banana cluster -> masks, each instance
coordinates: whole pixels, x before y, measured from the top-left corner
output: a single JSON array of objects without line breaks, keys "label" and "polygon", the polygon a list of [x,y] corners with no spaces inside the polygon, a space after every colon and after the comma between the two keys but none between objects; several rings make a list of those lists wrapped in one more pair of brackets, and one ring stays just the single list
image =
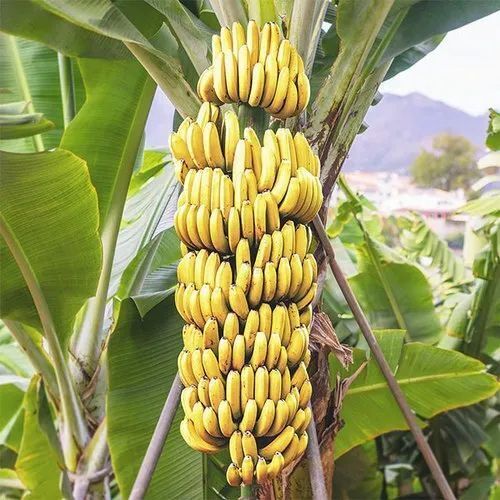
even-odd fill
[{"label": "banana cluster", "polygon": [[204,101],[196,118],[187,117],[169,139],[177,177],[183,186],[174,220],[175,227],[181,241],[182,256],[177,269],[176,307],[185,322],[182,333],[183,348],[178,358],[178,371],[184,387],[181,400],[185,416],[180,428],[182,436],[193,449],[213,454],[228,446],[231,460],[226,477],[230,485],[261,483],[276,477],[284,467],[301,457],[308,444],[307,428],[313,416],[309,404],[313,389],[307,371],[310,360],[309,336],[312,319],[312,303],[317,291],[317,263],[310,251],[312,236],[308,223],[315,217],[323,202],[322,189],[319,179],[320,162],[302,133],[291,134],[288,129],[266,130],[260,139],[250,126],[241,131],[237,116],[232,110],[222,114],[218,105],[225,102],[242,102],[261,107],[281,119],[301,113],[309,98],[309,85],[300,57],[287,40],[282,40],[276,23],[267,23],[261,30],[251,21],[246,32],[237,22],[213,38],[214,64],[199,79],[198,92]]},{"label": "banana cluster", "polygon": [[300,114],[308,104],[310,96],[310,87],[308,78],[305,73],[302,59],[288,39],[282,39],[280,29],[276,23],[266,23],[261,31],[255,21],[249,21],[246,32],[241,24],[234,22],[231,28],[223,27],[218,35],[212,36],[212,50],[213,64],[200,77],[197,90],[202,101],[218,104],[227,103],[247,103],[253,107],[261,107],[273,116],[282,120]]}]

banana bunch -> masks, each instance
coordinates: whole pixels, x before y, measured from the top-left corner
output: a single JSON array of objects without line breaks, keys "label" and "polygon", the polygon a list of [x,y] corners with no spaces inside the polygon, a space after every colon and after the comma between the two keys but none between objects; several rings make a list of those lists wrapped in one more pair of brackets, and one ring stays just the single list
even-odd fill
[{"label": "banana bunch", "polygon": [[213,37],[213,65],[200,76],[198,92],[204,101],[196,118],[187,117],[170,137],[170,149],[175,161],[175,174],[183,187],[173,222],[181,242],[182,257],[177,268],[176,307],[185,322],[182,332],[183,348],[178,357],[178,371],[184,387],[181,400],[185,416],[180,428],[183,438],[193,449],[213,454],[229,446],[231,462],[227,470],[227,480],[230,485],[261,483],[274,478],[288,465],[301,457],[308,444],[307,428],[313,416],[309,404],[313,389],[307,371],[310,360],[309,337],[313,314],[312,303],[317,291],[318,266],[310,250],[313,235],[308,225],[324,202],[319,178],[320,162],[302,133],[291,134],[288,129],[266,130],[260,139],[250,126],[241,131],[236,113],[230,111],[222,114],[218,105],[231,102],[260,106],[277,118],[284,119],[302,112],[309,100],[309,85],[301,58],[287,40],[282,40],[276,23],[268,23],[260,30],[252,20],[246,31],[236,22]]},{"label": "banana bunch", "polygon": [[203,101],[217,104],[228,103],[247,103],[253,107],[261,107],[273,116],[282,120],[300,114],[308,104],[310,96],[310,85],[304,70],[304,65],[301,57],[287,39],[282,39],[280,29],[276,23],[268,22],[260,29],[254,20],[248,23],[246,33],[242,25],[236,22],[229,28],[224,26],[218,35],[212,36],[212,66],[205,70],[199,79],[197,91]]}]

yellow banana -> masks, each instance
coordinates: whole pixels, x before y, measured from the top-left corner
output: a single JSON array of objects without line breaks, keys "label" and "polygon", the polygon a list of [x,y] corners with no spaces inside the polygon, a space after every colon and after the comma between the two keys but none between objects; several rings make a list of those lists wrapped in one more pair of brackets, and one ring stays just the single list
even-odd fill
[{"label": "yellow banana", "polygon": [[230,207],[229,214],[227,219],[228,233],[228,242],[229,248],[232,253],[235,253],[238,244],[241,238],[241,230],[240,215],[239,211],[234,207]]},{"label": "yellow banana", "polygon": [[219,134],[216,125],[212,122],[208,122],[203,129],[203,146],[207,163],[210,168],[219,168],[223,169],[225,165],[225,161],[222,150]]},{"label": "yellow banana", "polygon": [[241,392],[240,375],[239,371],[235,370],[230,370],[227,376],[226,383],[226,399],[229,403],[231,407],[232,413],[234,419],[239,419],[241,415]]},{"label": "yellow banana", "polygon": [[194,350],[190,355],[190,359],[192,371],[196,380],[196,384],[202,378],[206,375],[203,365],[202,358],[202,350],[198,348]]},{"label": "yellow banana", "polygon": [[224,232],[224,222],[221,210],[220,209],[216,209],[212,211],[210,217],[210,221],[209,225],[210,229],[210,235],[213,245],[218,252],[225,254],[229,252],[229,246],[227,238]]},{"label": "yellow banana", "polygon": [[269,373],[269,399],[273,400],[276,405],[281,398],[282,386],[282,377],[280,372],[276,368],[272,368]]},{"label": "yellow banana", "polygon": [[251,256],[250,251],[250,247],[249,243],[247,239],[243,238],[238,244],[235,257],[236,263],[236,272],[243,262],[250,262]]},{"label": "yellow banana", "polygon": [[306,335],[303,328],[299,327],[294,330],[291,337],[290,342],[287,348],[288,361],[288,365],[292,367],[299,363],[302,357],[306,344]]},{"label": "yellow banana", "polygon": [[300,390],[303,384],[309,377],[308,378],[307,368],[303,362],[301,362],[295,371],[293,376],[291,380],[291,384],[296,387]]},{"label": "yellow banana", "polygon": [[288,293],[288,297],[295,297],[301,286],[303,278],[303,268],[301,260],[299,254],[293,254],[290,262],[291,272],[291,276],[290,287]]},{"label": "yellow banana", "polygon": [[194,424],[195,430],[198,435],[203,441],[211,444],[212,445],[220,447],[224,444],[224,440],[219,438],[214,437],[207,432],[203,423],[203,418],[204,406],[199,400],[193,407],[191,419]]},{"label": "yellow banana", "polygon": [[245,455],[244,455],[242,443],[242,431],[237,430],[233,432],[229,440],[229,452],[232,462],[240,468],[243,461]]},{"label": "yellow banana", "polygon": [[291,424],[290,423],[293,419],[298,408],[298,398],[297,400],[291,391],[285,398],[285,401],[289,409],[289,416],[287,424]]},{"label": "yellow banana", "polygon": [[237,428],[232,416],[231,406],[227,400],[222,400],[219,405],[217,413],[218,413],[218,418],[219,424],[221,431],[224,436],[229,438],[232,434]]},{"label": "yellow banana", "polygon": [[279,261],[283,255],[283,247],[284,243],[282,231],[274,231],[272,234],[272,247],[270,256],[269,260],[273,263],[276,268],[279,263]]},{"label": "yellow banana", "polygon": [[258,453],[257,448],[257,443],[255,438],[250,431],[243,432],[242,441],[243,451],[245,456],[249,456],[256,462],[258,457],[257,454]]},{"label": "yellow banana", "polygon": [[213,290],[211,297],[211,306],[214,317],[218,320],[219,326],[223,326],[227,316],[229,312],[223,292],[222,288],[218,287]]},{"label": "yellow banana", "polygon": [[283,67],[279,72],[279,74],[275,93],[271,103],[265,108],[269,113],[274,114],[278,112],[283,106],[285,102],[287,95],[289,85],[289,71],[288,67]]},{"label": "yellow banana", "polygon": [[[255,374],[253,368],[249,365],[244,365],[241,371],[241,404],[244,409],[246,415],[246,409],[247,405],[250,400],[254,401],[254,384]],[[244,430],[252,430],[250,429],[241,429]]]},{"label": "yellow banana", "polygon": [[263,192],[267,190],[271,190],[273,188],[276,176],[276,165],[275,158],[271,151],[269,147],[263,146],[261,149],[261,172],[259,177],[257,186],[259,192]]},{"label": "yellow banana", "polygon": [[276,91],[278,80],[278,65],[275,57],[268,55],[266,59],[264,68],[265,70],[265,78],[264,89],[260,104],[261,107],[266,107],[270,105],[273,100]]},{"label": "yellow banana", "polygon": [[290,261],[284,257],[280,260],[277,271],[278,275],[277,286],[275,297],[275,301],[278,301],[287,296],[290,287],[291,279],[291,272]]},{"label": "yellow banana", "polygon": [[[288,356],[287,355],[286,346],[282,345],[280,349],[280,355],[278,359],[278,362],[276,366],[280,373],[284,374],[286,369],[287,369]],[[282,394],[283,398],[286,393]]]},{"label": "yellow banana", "polygon": [[[281,399],[276,402],[276,408],[275,417],[272,425],[267,434],[269,436],[275,436],[281,433],[286,426],[289,416],[289,410],[288,406],[284,400]],[[285,451],[284,450],[279,451]]]},{"label": "yellow banana", "polygon": [[214,60],[213,71],[213,79],[214,89],[218,99],[222,102],[227,103],[231,101],[226,82],[225,59],[225,55],[223,51],[216,56]]},{"label": "yellow banana", "polygon": [[264,234],[261,239],[258,248],[256,256],[254,262],[254,267],[263,268],[266,264],[270,260],[272,248],[272,236],[269,234]]},{"label": "yellow banana", "polygon": [[245,323],[243,334],[245,341],[245,351],[246,357],[250,357],[252,352],[256,334],[259,328],[259,314],[257,310],[251,309]]},{"label": "yellow banana", "polygon": [[280,69],[286,66],[289,67],[290,58],[291,54],[291,45],[289,40],[283,39],[280,44],[277,56],[278,65],[279,69]]},{"label": "yellow banana", "polygon": [[253,399],[247,399],[245,405],[243,405],[243,393],[242,395],[242,401],[243,415],[240,423],[239,428],[242,432],[247,431],[253,431],[256,423],[258,411],[257,402]]},{"label": "yellow banana", "polygon": [[254,232],[255,238],[258,242],[266,232],[266,215],[267,205],[265,196],[261,192],[255,199],[253,210],[254,212]]},{"label": "yellow banana", "polygon": [[275,417],[275,413],[276,409],[273,400],[267,399],[264,403],[260,410],[260,413],[255,426],[254,430],[254,434],[258,437],[265,436],[271,427],[273,423]]},{"label": "yellow banana", "polygon": [[284,460],[283,456],[280,452],[276,452],[267,467],[267,476],[268,480],[272,480],[276,478],[281,472],[284,466]]},{"label": "yellow banana", "polygon": [[268,468],[266,460],[262,457],[259,456],[255,469],[256,479],[258,484],[263,484],[267,481],[268,477],[267,472],[267,468]]},{"label": "yellow banana", "polygon": [[189,317],[184,310],[183,301],[184,296],[186,288],[184,284],[181,283],[177,285],[175,293],[175,302],[176,308],[179,313],[184,320],[184,321],[189,322]]},{"label": "yellow banana", "polygon": [[295,235],[295,251],[299,256],[301,260],[304,260],[308,250],[309,246],[309,241],[306,226],[302,224],[298,224],[296,228]]},{"label": "yellow banana", "polygon": [[242,482],[238,467],[233,463],[231,463],[228,467],[226,473],[226,479],[229,485],[235,487],[236,487],[240,486]]},{"label": "yellow banana", "polygon": [[261,166],[261,145],[258,137],[253,128],[247,126],[244,131],[244,138],[249,142],[251,150],[252,160],[252,168],[255,176],[258,182],[258,180],[261,174],[262,167]]},{"label": "yellow banana", "polygon": [[254,231],[253,210],[252,205],[250,201],[247,200],[242,203],[241,210],[241,229],[242,237],[249,242],[252,243],[254,238]]},{"label": "yellow banana", "polygon": [[265,79],[265,71],[263,63],[259,62],[253,66],[251,83],[250,96],[249,94],[248,104],[253,107],[259,106],[263,93],[264,89]]},{"label": "yellow banana", "polygon": [[286,307],[283,303],[279,303],[281,304],[276,305],[272,313],[272,318],[271,331],[279,335],[281,339],[283,332],[283,326],[285,321],[285,317],[287,313]]},{"label": "yellow banana", "polygon": [[220,33],[221,43],[221,47],[222,51],[228,50],[232,51],[232,34],[231,30],[227,27],[222,27]]},{"label": "yellow banana", "polygon": [[202,353],[202,358],[203,368],[206,374],[209,378],[222,377],[219,367],[217,358],[214,352],[210,349],[205,349]]},{"label": "yellow banana", "polygon": [[269,388],[269,372],[265,366],[259,366],[255,371],[255,386],[254,390],[255,394],[255,400],[257,404],[258,409],[261,411],[265,402],[268,398]]},{"label": "yellow banana", "polygon": [[267,445],[259,450],[260,455],[267,459],[271,459],[276,452],[283,452],[285,448],[289,445],[295,433],[295,429],[291,426],[287,426],[282,432]]},{"label": "yellow banana", "polygon": [[245,294],[241,288],[236,285],[231,285],[229,292],[229,303],[232,310],[243,320],[247,318],[249,311],[249,305],[247,301]]},{"label": "yellow banana", "polygon": [[192,367],[191,353],[187,350],[183,350],[178,357],[178,363],[179,373],[184,386],[187,387],[193,384],[197,384],[197,380],[194,374]]},{"label": "yellow banana", "polygon": [[204,70],[199,79],[197,87],[197,92],[199,96],[202,100],[221,105],[222,101],[218,97],[216,91],[214,87],[214,67],[210,67]]},{"label": "yellow banana", "polygon": [[248,200],[253,204],[258,193],[258,183],[254,172],[250,169],[246,169],[244,173],[247,189],[247,194]]},{"label": "yellow banana", "polygon": [[266,355],[266,359],[265,363],[268,370],[273,369],[276,365],[278,361],[280,353],[281,343],[280,337],[278,333],[271,333],[268,343]]},{"label": "yellow banana", "polygon": [[259,331],[263,332],[266,336],[266,342],[269,337],[271,333],[272,317],[272,311],[270,305],[266,303],[262,303],[259,308]]},{"label": "yellow banana", "polygon": [[208,284],[211,289],[215,288],[215,278],[216,272],[220,265],[220,259],[219,254],[215,252],[211,252],[208,257],[205,266],[204,276],[203,281],[204,279],[204,284]]},{"label": "yellow banana", "polygon": [[290,424],[296,431],[302,427],[305,421],[305,413],[303,409],[299,408],[297,411]]},{"label": "yellow banana", "polygon": [[297,434],[294,434],[292,440],[283,453],[284,463],[284,467],[288,466],[297,456],[297,453],[299,445],[299,438]]},{"label": "yellow banana", "polygon": [[299,405],[301,408],[305,408],[308,404],[311,398],[312,394],[312,385],[310,381],[306,380],[303,384],[300,390],[300,394]]},{"label": "yellow banana", "polygon": [[304,72],[300,72],[297,77],[298,102],[296,110],[294,114],[298,114],[302,112],[307,106],[309,102],[310,94],[310,85],[309,80]]},{"label": "yellow banana", "polygon": [[253,483],[254,465],[253,461],[252,456],[246,455],[243,460],[241,470],[241,475],[242,481],[244,485],[250,485]]},{"label": "yellow banana", "polygon": [[216,411],[211,406],[204,408],[203,415],[203,424],[205,428],[210,435],[214,437],[221,438],[223,437],[218,423],[218,419]]},{"label": "yellow banana", "polygon": [[243,102],[247,102],[250,94],[251,78],[251,74],[250,55],[248,47],[245,45],[241,46],[237,55],[238,63],[238,89],[239,101]]},{"label": "yellow banana", "polygon": [[290,180],[287,191],[279,206],[279,213],[284,216],[288,216],[294,213],[298,203],[301,192],[301,188],[299,180],[297,177],[292,177]]},{"label": "yellow banana", "polygon": [[283,159],[280,165],[277,170],[277,174],[271,192],[277,204],[280,204],[284,197],[288,189],[291,177],[291,162],[287,159]]},{"label": "yellow banana", "polygon": [[237,22],[233,22],[232,27],[232,49],[235,56],[237,56],[240,48],[245,45],[246,40],[245,31],[242,25]]},{"label": "yellow banana", "polygon": [[224,384],[220,378],[216,377],[209,380],[209,395],[211,406],[217,413],[220,404],[225,398],[225,389]]},{"label": "yellow banana", "polygon": [[268,55],[273,56],[271,57],[277,58],[279,49],[280,41],[280,30],[277,24],[273,22],[270,25],[270,39],[269,44]]},{"label": "yellow banana", "polygon": [[308,441],[308,436],[307,432],[304,432],[299,438],[299,446],[297,452],[297,457],[300,457],[305,451],[307,447]]},{"label": "yellow banana", "polygon": [[238,317],[235,313],[231,312],[227,315],[223,327],[223,337],[227,339],[232,345],[234,340],[239,333],[239,321]]},{"label": "yellow banana", "polygon": [[198,401],[198,390],[196,385],[191,385],[184,388],[181,393],[181,404],[186,417],[190,418],[194,404]]},{"label": "yellow banana", "polygon": [[300,312],[300,322],[306,326],[306,327],[310,327],[310,325],[312,321],[312,316],[313,312],[312,310],[312,306],[311,304],[306,308]]},{"label": "yellow banana", "polygon": [[295,47],[291,46],[290,49],[290,57],[289,64],[290,76],[290,80],[295,81],[296,78],[298,73],[298,55],[297,51]]},{"label": "yellow banana", "polygon": [[258,267],[254,267],[252,271],[251,284],[247,296],[247,303],[249,307],[254,308],[261,302],[264,284],[264,277],[263,270]]},{"label": "yellow banana", "polygon": [[229,95],[230,101],[235,102],[239,102],[238,89],[238,68],[236,58],[232,51],[227,50],[223,52],[224,56],[224,67],[226,84],[227,88],[227,92]]},{"label": "yellow banana", "polygon": [[232,347],[231,343],[227,338],[223,337],[219,342],[218,351],[218,360],[219,368],[222,374],[227,375],[231,367],[232,359]]},{"label": "yellow banana", "polygon": [[277,273],[276,268],[272,262],[267,262],[264,268],[262,300],[265,302],[271,302],[273,299],[276,292],[277,280]]},{"label": "yellow banana", "polygon": [[259,49],[259,57],[258,59],[259,63],[265,63],[269,50],[269,45],[271,37],[271,27],[270,23],[265,23],[261,30],[260,34]]},{"label": "yellow banana", "polygon": [[264,134],[263,141],[263,145],[269,148],[273,151],[275,157],[275,161],[276,165],[279,165],[283,159],[289,159],[289,156],[282,156],[279,143],[277,137],[275,133],[272,129],[267,129]]},{"label": "yellow banana", "polygon": [[218,352],[219,340],[219,330],[217,320],[213,317],[209,317],[205,324],[203,328],[203,345],[204,349],[212,349],[216,353]]},{"label": "yellow banana", "polygon": [[182,137],[178,133],[173,132],[169,138],[169,147],[171,152],[173,156],[176,160],[183,160],[189,168],[194,168],[195,166],[194,162],[189,152],[188,146]]},{"label": "yellow banana", "polygon": [[270,191],[261,194],[265,197],[266,203],[266,231],[270,233],[280,229],[280,217],[278,205],[275,200]]},{"label": "yellow banana", "polygon": [[234,193],[233,184],[230,177],[224,174],[221,179],[220,190],[220,203],[219,205],[223,216],[226,221],[228,218],[230,209],[234,206]]},{"label": "yellow banana", "polygon": [[250,63],[252,67],[257,63],[259,56],[259,44],[260,32],[259,28],[257,24],[254,20],[250,20],[247,26],[247,33],[246,44],[248,48],[250,55]]},{"label": "yellow banana", "polygon": [[290,259],[295,251],[295,226],[293,221],[287,221],[282,227],[281,231],[283,238],[283,257],[289,259]]},{"label": "yellow banana", "polygon": [[212,35],[212,44],[211,42],[212,50],[212,58],[215,59],[215,58],[218,54],[222,52],[221,36],[217,35]]},{"label": "yellow banana", "polygon": [[197,433],[193,422],[186,418],[181,422],[180,429],[181,435],[189,446],[198,451],[210,454],[211,453],[216,453],[221,450],[221,446],[217,446],[207,442],[202,439]]},{"label": "yellow banana", "polygon": [[222,290],[227,303],[229,301],[229,291],[231,286],[233,282],[233,275],[231,266],[228,261],[223,261],[219,267],[216,274],[215,281],[215,288],[220,287]]},{"label": "yellow banana", "polygon": [[268,341],[266,335],[263,331],[260,331],[256,334],[253,351],[252,355],[250,359],[250,364],[255,372],[260,367],[265,364],[266,357],[267,353],[267,345]]},{"label": "yellow banana", "polygon": [[314,299],[315,298],[318,287],[318,283],[313,283],[311,287],[308,291],[297,303],[297,307],[301,310],[311,304],[311,303]]},{"label": "yellow banana", "polygon": [[288,118],[294,114],[296,110],[298,99],[298,95],[297,88],[295,84],[292,80],[288,80],[288,84],[286,97],[283,105],[280,109],[274,116],[279,119],[284,120]]},{"label": "yellow banana", "polygon": [[190,269],[189,282],[194,282],[197,289],[199,289],[203,286],[204,278],[204,274],[206,263],[208,259],[209,253],[206,249],[202,249],[195,254],[194,262],[191,258]]},{"label": "yellow banana", "polygon": [[237,335],[235,339],[233,344],[232,361],[232,368],[240,373],[245,363],[245,339],[243,335]]},{"label": "yellow banana", "polygon": [[[291,383],[291,377],[290,372],[287,366],[285,365],[284,371],[280,371],[282,377],[281,384],[281,399],[285,399],[286,395],[290,392],[292,384]],[[284,351],[280,351],[280,356],[281,358],[281,353]],[[285,355],[286,353],[286,348],[285,350]]]},{"label": "yellow banana", "polygon": [[290,325],[292,330],[298,327],[300,327],[302,322],[300,318],[300,314],[298,309],[295,303],[291,302],[288,306],[288,312]]}]

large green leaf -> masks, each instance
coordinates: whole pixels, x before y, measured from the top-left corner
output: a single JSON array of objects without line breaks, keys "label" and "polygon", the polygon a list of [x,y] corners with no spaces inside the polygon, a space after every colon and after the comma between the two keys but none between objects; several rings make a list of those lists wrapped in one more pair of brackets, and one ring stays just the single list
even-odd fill
[{"label": "large green leaf", "polygon": [[[99,201],[99,210],[102,230],[111,209],[122,210],[132,171],[141,140],[146,119],[155,89],[155,85],[137,61],[114,61],[95,59],[79,59],[79,65],[85,86],[87,98],[83,106],[66,130],[61,142],[61,147],[69,150],[86,161]],[[113,203],[117,195],[121,197],[121,207]]]},{"label": "large green leaf", "polygon": [[500,0],[476,0],[472,2],[468,0],[436,1],[432,0],[423,0],[416,2],[411,1],[406,4],[413,3],[381,59],[382,64],[414,46],[436,35],[441,35],[488,15],[500,9]]},{"label": "large green leaf", "polygon": [[[57,55],[54,51],[36,42],[20,39],[0,34],[0,87],[4,89],[0,96],[0,104],[11,103],[15,101],[30,101],[34,111],[41,113],[54,124],[53,128],[43,135],[43,144],[46,149],[58,146],[63,129],[63,123]],[[18,152],[29,152],[34,150],[33,138],[27,137],[18,140],[0,141],[0,147],[4,150]],[[77,101],[81,102],[83,98],[83,89],[78,79],[75,79],[75,86]],[[22,89],[20,78],[25,78],[29,95],[25,94]],[[4,5],[2,4],[2,18]]]},{"label": "large green leaf", "polygon": [[11,375],[0,375],[0,408],[2,409],[0,413],[0,445],[4,445],[17,452],[19,449],[22,433],[22,428],[23,410],[22,406],[24,395],[29,379]]},{"label": "large green leaf", "polygon": [[[0,216],[3,237],[8,239],[8,247],[3,240],[0,247],[1,263],[0,274],[2,285],[0,292],[1,316],[37,327],[41,325],[25,280],[30,280],[32,293],[35,288],[37,297],[46,303],[60,337],[65,336],[69,331],[73,318],[88,297],[94,295],[101,263],[101,252],[98,231],[98,218],[97,199],[85,162],[67,151],[57,150],[52,152],[26,154],[0,153],[0,160],[2,181],[0,187]],[[24,271],[22,276],[19,266],[23,266]]]},{"label": "large green leaf", "polygon": [[[144,155],[144,162],[140,169],[133,173],[123,216],[114,258],[111,280],[108,292],[109,297],[113,296],[117,291],[123,273],[129,264],[151,240],[156,232],[168,207],[174,207],[177,197],[178,185],[174,175],[174,171],[170,154],[159,151],[146,151]],[[176,257],[180,253],[178,240],[168,250],[175,252]],[[129,296],[126,290],[121,294],[120,299]],[[168,265],[179,257],[170,260],[167,254]]]},{"label": "large green leaf", "polygon": [[129,51],[120,42],[79,27],[44,9],[34,0],[22,0],[22,9],[18,0],[2,0],[2,14],[0,18],[0,30],[13,35],[39,42],[65,54],[70,56],[112,58],[120,58],[131,57]]},{"label": "large green leaf", "polygon": [[[428,419],[439,413],[455,408],[472,404],[491,396],[498,390],[498,383],[494,377],[486,373],[485,366],[479,361],[457,352],[417,343],[404,344],[404,331],[388,330],[375,332],[384,354],[401,388],[405,394],[410,406],[421,419]],[[343,402],[341,415],[346,424],[336,437],[335,448],[336,456],[340,456],[354,447],[389,431],[407,429],[407,425],[374,359],[370,359],[349,388]],[[334,357],[330,358],[331,377],[333,384],[338,374],[342,377],[352,375],[366,360],[366,352],[355,348],[354,353],[354,363],[346,372]]]},{"label": "large green leaf", "polygon": [[[110,341],[108,353],[109,373],[109,389],[107,401],[108,415],[108,439],[114,471],[123,497],[128,497],[133,483],[172,381],[177,371],[177,356],[182,346],[181,335],[182,321],[175,309],[172,294],[142,318],[133,300],[127,298],[122,304],[119,320]],[[174,422],[148,492],[148,499],[180,498],[201,498],[203,494],[202,455],[190,449],[181,438],[178,428],[182,410],[180,410]]]},{"label": "large green leaf", "polygon": [[19,477],[30,492],[25,498],[33,499],[62,498],[60,485],[62,464],[60,454],[53,446],[56,431],[52,423],[52,418],[41,380],[39,376],[34,376],[24,398],[24,427],[23,436],[16,464],[16,470]]},{"label": "large green leaf", "polygon": [[410,339],[431,343],[437,342],[442,334],[442,330],[433,303],[431,287],[423,273],[414,265],[405,262],[393,260],[392,253],[384,255],[381,249],[386,249],[381,244],[377,244],[368,237],[370,241],[360,248],[358,263],[361,272],[350,278],[350,282],[356,296],[374,328],[402,328],[406,330]]},{"label": "large green leaf", "polygon": [[[68,0],[38,0],[38,4],[42,6],[47,10],[83,28],[114,39],[123,41],[138,60],[143,64],[151,75],[162,88],[178,111],[185,115],[192,115],[197,112],[200,102],[194,90],[188,83],[179,58],[179,47],[169,28],[164,23],[152,37],[148,29],[148,21],[155,11],[147,4],[143,2],[124,2],[121,6],[109,0],[82,0],[76,4]],[[132,9],[133,15],[129,13],[128,9]]]}]

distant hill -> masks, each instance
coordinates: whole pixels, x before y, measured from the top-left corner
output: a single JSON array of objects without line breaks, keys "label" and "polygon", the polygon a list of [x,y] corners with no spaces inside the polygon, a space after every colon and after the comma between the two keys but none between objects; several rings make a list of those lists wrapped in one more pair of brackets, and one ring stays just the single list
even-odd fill
[{"label": "distant hill", "polygon": [[442,132],[462,135],[483,150],[488,116],[473,116],[450,106],[417,93],[404,96],[385,94],[378,105],[371,107],[365,119],[369,129],[357,136],[346,163],[346,170],[376,171],[380,170],[405,172],[422,147],[430,147],[433,136]]}]

